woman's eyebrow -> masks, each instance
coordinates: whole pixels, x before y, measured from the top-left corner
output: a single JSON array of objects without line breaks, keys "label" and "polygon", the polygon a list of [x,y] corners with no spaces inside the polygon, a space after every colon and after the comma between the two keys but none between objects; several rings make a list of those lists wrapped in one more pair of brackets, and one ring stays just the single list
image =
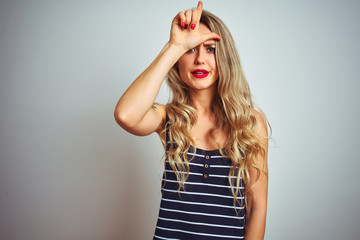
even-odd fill
[{"label": "woman's eyebrow", "polygon": [[209,42],[204,42],[203,45],[206,46],[211,46],[215,45],[215,41],[207,41]]}]

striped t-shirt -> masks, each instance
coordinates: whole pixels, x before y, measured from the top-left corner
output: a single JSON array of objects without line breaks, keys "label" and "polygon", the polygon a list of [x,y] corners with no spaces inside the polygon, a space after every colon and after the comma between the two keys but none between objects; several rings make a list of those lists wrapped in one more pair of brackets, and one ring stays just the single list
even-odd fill
[{"label": "striped t-shirt", "polygon": [[[234,200],[228,180],[228,174],[231,167],[231,160],[222,156],[219,150],[208,151],[197,148],[195,153],[189,151],[188,158],[194,157],[189,163],[190,171],[189,176],[185,183],[185,192],[182,188],[178,191],[178,184],[176,176],[168,162],[165,162],[165,170],[166,178],[163,179],[163,185],[162,196],[158,219],[155,232],[153,239],[209,240],[244,239],[245,213],[245,207],[236,205],[238,212],[237,216],[234,206]],[[244,195],[244,189],[240,189],[242,190],[240,197]],[[238,197],[239,200],[244,198]]]}]

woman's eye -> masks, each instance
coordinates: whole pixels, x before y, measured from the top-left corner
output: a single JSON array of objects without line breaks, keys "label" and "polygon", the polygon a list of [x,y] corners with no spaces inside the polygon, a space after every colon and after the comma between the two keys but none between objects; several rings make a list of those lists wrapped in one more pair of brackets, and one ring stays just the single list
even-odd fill
[{"label": "woman's eye", "polygon": [[214,53],[215,53],[215,48],[208,48],[208,51]]},{"label": "woman's eye", "polygon": [[193,48],[189,50],[188,49],[188,53],[194,52],[195,50],[195,48]]}]

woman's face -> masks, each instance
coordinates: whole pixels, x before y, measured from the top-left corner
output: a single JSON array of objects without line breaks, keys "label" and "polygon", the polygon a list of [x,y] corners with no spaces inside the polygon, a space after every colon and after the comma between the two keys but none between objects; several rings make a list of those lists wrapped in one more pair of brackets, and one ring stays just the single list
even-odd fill
[{"label": "woman's face", "polygon": [[[206,89],[215,88],[215,84],[218,79],[219,75],[218,73],[215,55],[215,40],[209,40],[190,50],[180,57],[178,61],[179,74],[183,82],[192,89],[197,90],[201,90]],[[200,32],[204,34],[211,32],[209,28],[204,24],[200,22],[199,28]]]}]

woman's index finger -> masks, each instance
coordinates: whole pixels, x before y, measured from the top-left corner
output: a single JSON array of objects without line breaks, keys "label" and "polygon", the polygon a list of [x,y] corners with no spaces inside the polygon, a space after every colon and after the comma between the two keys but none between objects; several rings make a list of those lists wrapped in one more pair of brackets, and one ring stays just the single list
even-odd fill
[{"label": "woman's index finger", "polygon": [[197,7],[198,12],[199,10],[200,15],[201,15],[203,7],[203,5],[202,1],[199,1]]}]

